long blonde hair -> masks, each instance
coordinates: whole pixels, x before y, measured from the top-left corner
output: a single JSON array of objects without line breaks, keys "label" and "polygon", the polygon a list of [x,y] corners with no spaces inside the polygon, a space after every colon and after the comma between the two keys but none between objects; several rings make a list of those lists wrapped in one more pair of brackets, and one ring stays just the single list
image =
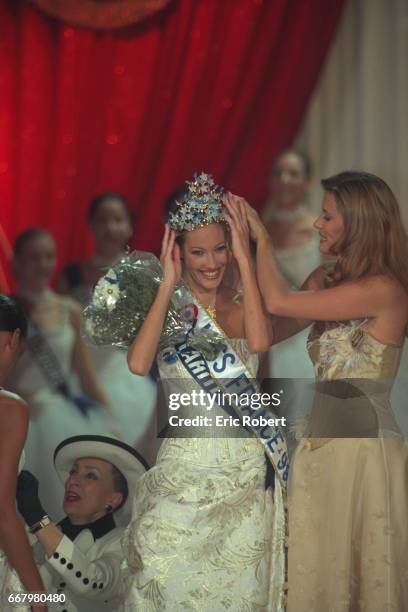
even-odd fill
[{"label": "long blonde hair", "polygon": [[369,275],[385,274],[399,280],[408,293],[408,237],[403,225],[398,203],[392,191],[384,181],[377,176],[364,172],[346,171],[321,181],[324,190],[333,194],[336,201],[337,208],[343,219],[345,229],[343,236],[333,247],[333,253],[338,257],[331,275],[330,284],[337,284],[344,281],[356,280]]}]

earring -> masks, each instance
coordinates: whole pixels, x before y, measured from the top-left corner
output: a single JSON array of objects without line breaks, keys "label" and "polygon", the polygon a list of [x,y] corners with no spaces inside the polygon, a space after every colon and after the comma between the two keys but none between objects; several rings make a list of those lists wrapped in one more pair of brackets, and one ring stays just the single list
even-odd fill
[{"label": "earring", "polygon": [[105,506],[106,513],[108,513],[112,512],[113,508],[113,507],[109,504]]}]

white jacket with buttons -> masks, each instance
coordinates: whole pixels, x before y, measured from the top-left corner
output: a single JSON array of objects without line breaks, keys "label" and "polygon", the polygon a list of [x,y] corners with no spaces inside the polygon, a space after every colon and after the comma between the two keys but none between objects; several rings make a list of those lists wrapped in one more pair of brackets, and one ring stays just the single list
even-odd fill
[{"label": "white jacket with buttons", "polygon": [[33,546],[34,555],[47,592],[66,594],[66,603],[53,604],[52,610],[71,612],[116,612],[120,607],[120,569],[123,558],[123,553],[121,547],[121,539],[125,529],[117,527],[95,540],[90,529],[83,529],[72,542],[65,534],[51,558],[47,558],[38,540]]}]

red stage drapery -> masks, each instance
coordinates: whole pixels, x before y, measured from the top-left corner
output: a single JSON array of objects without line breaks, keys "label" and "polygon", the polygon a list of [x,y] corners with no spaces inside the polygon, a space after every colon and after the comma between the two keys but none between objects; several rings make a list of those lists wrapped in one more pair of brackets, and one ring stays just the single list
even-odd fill
[{"label": "red stage drapery", "polygon": [[138,216],[135,243],[141,249],[157,250],[161,239],[162,207],[165,195],[197,171],[212,172],[217,181],[259,206],[265,200],[270,165],[275,152],[292,142],[320,71],[344,0],[221,0],[176,0],[168,8],[143,24],[117,31],[99,32],[72,28],[45,16],[28,3],[11,0],[0,0],[0,182],[1,222],[10,240],[20,231],[32,225],[49,227],[58,240],[61,264],[81,257],[89,250],[90,240],[86,227],[85,210],[92,195],[103,190],[117,190],[128,196]]}]

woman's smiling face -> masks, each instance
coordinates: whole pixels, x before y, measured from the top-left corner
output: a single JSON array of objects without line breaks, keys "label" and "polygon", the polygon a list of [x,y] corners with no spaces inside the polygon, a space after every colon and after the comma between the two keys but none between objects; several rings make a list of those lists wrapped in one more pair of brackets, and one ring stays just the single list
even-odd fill
[{"label": "woman's smiling face", "polygon": [[205,291],[217,289],[220,285],[223,279],[230,258],[226,239],[225,228],[220,224],[215,223],[193,230],[184,234],[181,252],[184,262],[184,267],[186,279],[189,283],[192,289],[197,288]]},{"label": "woman's smiling face", "polygon": [[331,192],[326,192],[322,205],[322,211],[320,215],[316,220],[314,224],[315,229],[319,231],[320,239],[319,250],[324,255],[334,255],[339,254],[332,250],[334,246],[340,242],[344,234],[345,227],[343,218],[337,207],[335,197]]}]

